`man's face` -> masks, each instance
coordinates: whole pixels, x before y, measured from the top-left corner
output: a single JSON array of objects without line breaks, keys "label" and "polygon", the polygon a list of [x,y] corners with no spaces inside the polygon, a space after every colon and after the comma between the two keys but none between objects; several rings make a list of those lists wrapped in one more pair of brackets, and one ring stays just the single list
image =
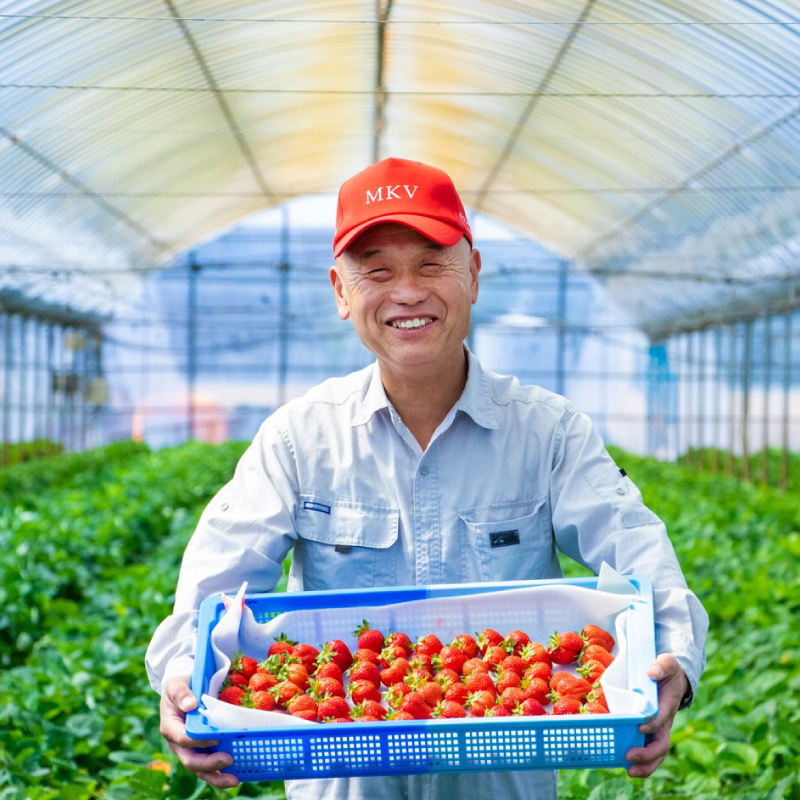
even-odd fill
[{"label": "man's face", "polygon": [[344,319],[351,317],[361,341],[373,352],[382,364],[397,371],[445,367],[461,354],[461,346],[469,331],[472,304],[477,300],[480,256],[477,250],[472,250],[465,238],[451,247],[440,246],[410,228],[394,223],[384,223],[368,229],[338,258],[330,273],[340,317]]}]

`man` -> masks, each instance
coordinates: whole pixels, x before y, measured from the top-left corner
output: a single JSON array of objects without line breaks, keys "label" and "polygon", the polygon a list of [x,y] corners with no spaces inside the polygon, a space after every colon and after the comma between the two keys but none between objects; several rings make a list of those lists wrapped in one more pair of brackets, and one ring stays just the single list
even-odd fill
[{"label": "man", "polygon": [[[232,762],[227,754],[199,754],[185,734],[185,712],[197,706],[189,688],[197,609],[203,597],[220,591],[234,592],[245,578],[252,592],[272,590],[281,574],[281,563],[294,547],[290,591],[376,586],[560,577],[556,548],[596,571],[604,559],[621,572],[650,575],[654,583],[658,658],[648,671],[659,685],[659,714],[642,729],[653,741],[629,752],[630,776],[650,776],[666,755],[674,713],[689,702],[703,668],[707,615],[684,581],[662,522],[642,504],[639,492],[611,460],[588,420],[559,395],[486,372],[464,345],[478,291],[481,262],[457,191],[445,173],[417,162],[389,158],[352,177],[340,190],[331,279],[340,318],[351,319],[360,338],[376,357],[376,364],[344,378],[329,380],[279,410],[266,421],[238,466],[235,476],[208,506],[185,553],[173,613],[157,630],[146,660],[153,688],[162,692],[161,731],[184,764],[216,787],[234,786],[237,780],[217,771]],[[509,773],[474,773],[286,782],[289,798],[474,798],[555,798],[556,772],[532,771]]]}]

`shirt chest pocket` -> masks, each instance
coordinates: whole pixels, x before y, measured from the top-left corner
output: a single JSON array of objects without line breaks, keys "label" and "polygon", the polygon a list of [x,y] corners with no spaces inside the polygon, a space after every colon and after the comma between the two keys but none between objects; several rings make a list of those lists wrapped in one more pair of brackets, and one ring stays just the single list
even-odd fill
[{"label": "shirt chest pocket", "polygon": [[395,583],[397,543],[399,528],[399,509],[350,501],[336,500],[310,495],[301,495],[296,522],[299,538],[294,556],[299,562],[304,590],[323,590],[343,588],[367,588]]},{"label": "shirt chest pocket", "polygon": [[478,507],[457,511],[462,527],[463,539],[462,556],[464,581],[500,581],[548,578],[558,573],[557,558],[549,515],[543,497],[527,501]]}]

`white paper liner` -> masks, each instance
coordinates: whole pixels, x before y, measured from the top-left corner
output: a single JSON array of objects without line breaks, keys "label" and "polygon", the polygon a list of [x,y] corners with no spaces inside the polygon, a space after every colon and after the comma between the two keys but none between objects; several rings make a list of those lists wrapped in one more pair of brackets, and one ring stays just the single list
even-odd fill
[{"label": "white paper liner", "polygon": [[[643,602],[630,582],[604,563],[600,571],[597,589],[566,585],[547,585],[452,597],[409,601],[390,605],[292,611],[283,613],[266,623],[257,623],[251,609],[244,604],[245,582],[233,601],[223,597],[227,609],[210,635],[216,670],[202,699],[208,723],[218,728],[243,730],[268,727],[304,727],[318,724],[287,715],[245,708],[219,701],[217,697],[230,667],[230,658],[238,649],[260,661],[267,657],[268,649],[281,632],[296,641],[318,645],[334,638],[342,639],[354,653],[357,647],[353,631],[365,618],[372,627],[382,631],[406,632],[413,640],[427,633],[434,633],[446,644],[459,634],[476,632],[490,626],[504,635],[510,630],[521,629],[533,640],[545,644],[554,631],[579,630],[590,622],[615,633],[616,644],[612,652],[616,659],[603,674],[601,681],[611,714],[643,714],[648,706],[642,695],[629,689],[626,660],[625,613],[632,603]],[[555,668],[575,671],[567,667]]]}]

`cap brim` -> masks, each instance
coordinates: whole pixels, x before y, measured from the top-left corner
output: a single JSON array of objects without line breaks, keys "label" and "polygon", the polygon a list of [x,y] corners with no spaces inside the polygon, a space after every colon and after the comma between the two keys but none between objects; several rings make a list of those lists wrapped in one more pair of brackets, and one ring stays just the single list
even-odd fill
[{"label": "cap brim", "polygon": [[430,218],[409,214],[391,214],[367,221],[347,232],[334,246],[334,256],[339,257],[353,242],[360,234],[369,229],[383,223],[397,223],[410,228],[438,244],[445,246],[455,245],[466,234],[462,229],[445,222]]}]

